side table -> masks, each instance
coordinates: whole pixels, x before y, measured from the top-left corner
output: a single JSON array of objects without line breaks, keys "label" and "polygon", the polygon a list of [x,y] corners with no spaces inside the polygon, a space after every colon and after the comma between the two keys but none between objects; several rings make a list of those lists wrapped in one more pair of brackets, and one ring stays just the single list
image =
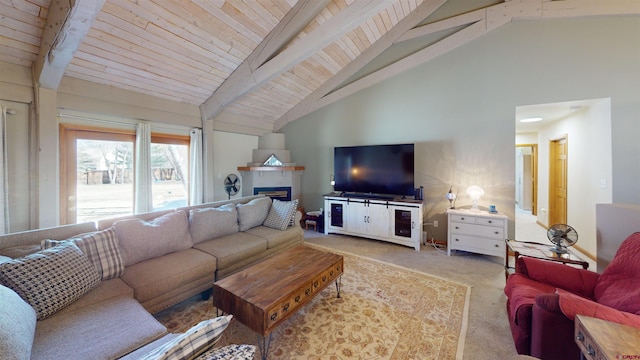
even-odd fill
[{"label": "side table", "polygon": [[[519,256],[525,256],[530,257],[567,264],[578,265],[584,269],[588,269],[589,263],[570,251],[565,254],[558,254],[550,250],[552,243],[544,244],[535,242],[521,241],[510,239],[505,239],[505,261],[504,265],[505,269],[505,277],[508,277],[510,270],[515,269],[515,265]],[[509,253],[512,252],[514,256],[514,263],[511,267],[509,260]]]},{"label": "side table", "polygon": [[594,360],[636,359],[640,358],[640,329],[599,319],[581,315],[577,315],[575,322],[575,341],[581,351],[581,359]]}]

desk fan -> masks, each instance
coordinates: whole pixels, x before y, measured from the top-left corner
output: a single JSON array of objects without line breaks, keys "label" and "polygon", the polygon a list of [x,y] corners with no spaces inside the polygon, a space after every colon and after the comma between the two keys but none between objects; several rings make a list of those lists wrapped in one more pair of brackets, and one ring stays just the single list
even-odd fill
[{"label": "desk fan", "polygon": [[568,225],[564,224],[555,224],[548,229],[547,234],[548,239],[556,246],[550,248],[551,251],[557,254],[565,254],[568,252],[567,248],[574,245],[578,240],[578,234],[576,230],[572,227]]}]

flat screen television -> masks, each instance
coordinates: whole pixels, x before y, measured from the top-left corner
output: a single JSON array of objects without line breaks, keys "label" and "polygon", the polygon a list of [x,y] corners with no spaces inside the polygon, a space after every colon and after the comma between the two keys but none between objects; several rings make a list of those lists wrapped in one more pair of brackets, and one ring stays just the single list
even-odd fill
[{"label": "flat screen television", "polygon": [[334,147],[334,169],[335,191],[348,193],[393,195],[414,196],[414,144],[394,144],[392,145],[381,145]]}]

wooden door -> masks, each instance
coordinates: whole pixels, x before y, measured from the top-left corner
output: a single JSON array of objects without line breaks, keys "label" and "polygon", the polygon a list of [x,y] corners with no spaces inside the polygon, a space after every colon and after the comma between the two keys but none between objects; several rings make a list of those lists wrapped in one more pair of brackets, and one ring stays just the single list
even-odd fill
[{"label": "wooden door", "polygon": [[567,138],[566,135],[562,138],[550,141],[549,184],[549,215],[547,227],[560,223],[565,224],[567,221],[567,166],[568,159]]}]

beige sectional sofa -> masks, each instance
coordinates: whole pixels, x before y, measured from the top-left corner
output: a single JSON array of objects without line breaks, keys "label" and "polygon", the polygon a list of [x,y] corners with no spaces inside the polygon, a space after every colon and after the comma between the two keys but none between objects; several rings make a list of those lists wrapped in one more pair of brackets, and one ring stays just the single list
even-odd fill
[{"label": "beige sectional sofa", "polygon": [[[0,353],[7,354],[12,351],[17,354],[6,358],[55,359],[113,359],[123,357],[135,359],[175,337],[151,315],[190,297],[211,290],[214,281],[235,272],[269,256],[303,242],[303,232],[299,224],[300,215],[295,209],[297,202],[279,202],[259,195],[172,210],[104,220],[98,222],[61,226],[0,236],[0,321]],[[26,268],[35,273],[29,262],[49,261],[56,265],[61,262],[56,256],[77,265],[72,269],[83,268],[82,275],[60,275],[63,271],[53,271],[53,278],[31,282],[10,270]],[[75,299],[56,299],[57,293],[38,300],[38,295],[29,295],[32,285],[55,284],[63,277],[61,284],[69,282],[82,289]],[[42,288],[35,291],[50,291]]]}]

